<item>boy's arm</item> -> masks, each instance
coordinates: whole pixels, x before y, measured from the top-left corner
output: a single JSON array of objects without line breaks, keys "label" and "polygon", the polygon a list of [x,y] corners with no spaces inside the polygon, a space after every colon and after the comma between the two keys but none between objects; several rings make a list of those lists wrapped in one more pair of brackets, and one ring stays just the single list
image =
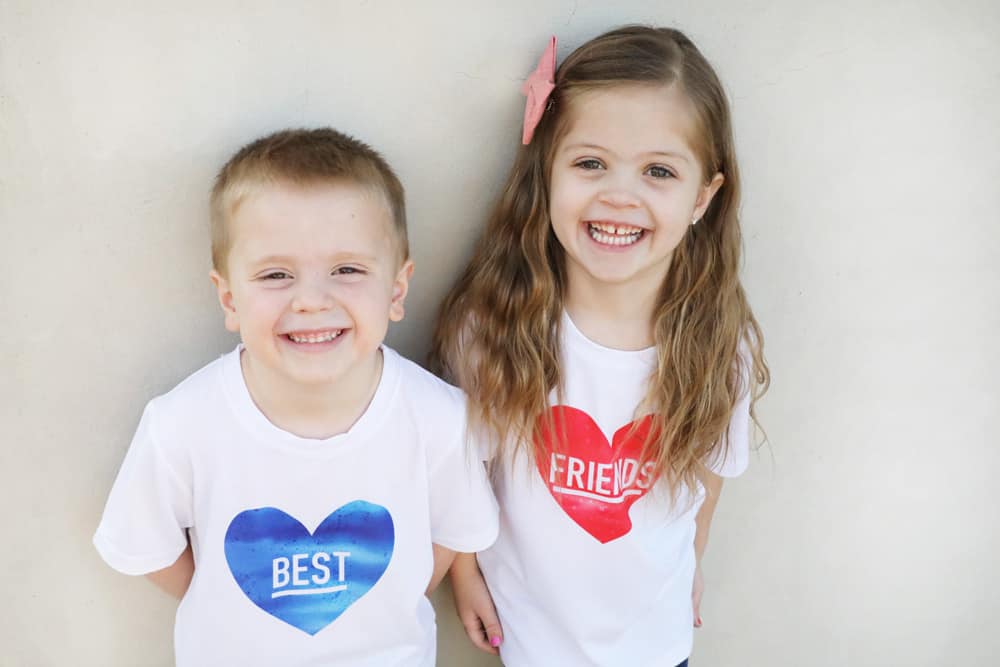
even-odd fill
[{"label": "boy's arm", "polygon": [[183,598],[191,582],[194,572],[194,565],[192,549],[190,543],[174,564],[163,569],[144,575],[159,588],[177,599]]},{"label": "boy's arm", "polygon": [[704,587],[700,564],[707,544],[711,523],[723,484],[723,477],[709,472],[703,482],[706,494],[705,499],[696,516],[696,533],[694,541],[694,546],[696,558],[696,568],[692,594],[695,627],[701,627],[700,604]]},{"label": "boy's arm", "polygon": [[456,558],[457,552],[437,544],[432,544],[433,552],[433,571],[431,580],[425,594],[429,595],[436,589]]}]

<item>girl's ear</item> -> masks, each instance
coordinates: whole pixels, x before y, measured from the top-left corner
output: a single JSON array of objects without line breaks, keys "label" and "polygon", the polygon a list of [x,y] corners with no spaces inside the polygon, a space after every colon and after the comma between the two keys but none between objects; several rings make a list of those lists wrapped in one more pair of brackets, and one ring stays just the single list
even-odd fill
[{"label": "girl's ear", "polygon": [[692,222],[700,220],[704,215],[712,200],[723,184],[725,179],[724,175],[720,172],[715,174],[709,182],[700,189],[692,216]]},{"label": "girl's ear", "polygon": [[412,276],[414,265],[412,260],[406,260],[398,272],[394,281],[389,309],[389,317],[390,321],[397,322],[401,321],[405,314],[404,302],[407,294],[409,281]]},{"label": "girl's ear", "polygon": [[233,299],[233,294],[226,278],[221,275],[218,271],[213,269],[210,273],[210,278],[216,289],[219,302],[225,317],[225,326],[227,330],[235,333],[239,333],[239,320]]}]

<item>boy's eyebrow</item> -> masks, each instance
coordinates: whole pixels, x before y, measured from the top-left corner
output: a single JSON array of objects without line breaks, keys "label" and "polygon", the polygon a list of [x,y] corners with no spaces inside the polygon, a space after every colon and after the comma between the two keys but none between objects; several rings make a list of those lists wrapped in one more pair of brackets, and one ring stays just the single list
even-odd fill
[{"label": "boy's eyebrow", "polygon": [[[370,262],[377,262],[377,257],[373,255],[349,251],[341,251],[332,254],[329,258],[332,261],[354,260]],[[253,266],[272,264],[282,264],[294,262],[295,258],[287,255],[272,254],[253,259],[250,263]]]},{"label": "boy's eyebrow", "polygon": [[[685,154],[674,151],[660,150],[653,150],[642,154],[644,155],[657,156],[661,156],[679,159],[690,163],[690,159]],[[593,149],[614,154],[614,151],[611,151],[605,147],[596,144],[584,143],[568,144],[563,150],[578,149]]]}]

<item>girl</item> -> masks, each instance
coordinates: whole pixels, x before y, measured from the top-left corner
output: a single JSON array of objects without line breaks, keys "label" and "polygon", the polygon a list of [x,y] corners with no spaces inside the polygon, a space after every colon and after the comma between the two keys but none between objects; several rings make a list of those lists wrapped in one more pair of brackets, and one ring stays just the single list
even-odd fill
[{"label": "girl", "polygon": [[751,406],[770,380],[761,352],[761,334],[738,279],[741,240],[737,217],[740,188],[727,101],[717,75],[692,43],[676,30],[627,26],[599,36],[574,51],[555,71],[555,39],[525,86],[528,102],[522,147],[472,261],[445,302],[435,338],[433,362],[470,394],[474,419],[491,445],[488,457],[501,510],[501,536],[490,550],[457,562],[452,571],[457,607],[472,641],[491,653],[502,643],[502,658],[507,666],[684,665],[690,653],[702,587],[700,564],[723,477],[738,475],[747,466]]}]

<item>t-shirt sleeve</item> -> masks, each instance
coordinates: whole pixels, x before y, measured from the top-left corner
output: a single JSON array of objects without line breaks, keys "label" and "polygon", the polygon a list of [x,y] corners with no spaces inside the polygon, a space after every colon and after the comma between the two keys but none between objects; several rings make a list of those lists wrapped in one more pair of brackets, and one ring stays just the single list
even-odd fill
[{"label": "t-shirt sleeve", "polygon": [[186,529],[192,525],[190,481],[180,474],[177,463],[165,454],[156,438],[155,401],[147,406],[113,486],[93,541],[101,557],[113,568],[125,574],[138,575],[155,571],[173,564],[187,546]]},{"label": "t-shirt sleeve", "polygon": [[740,475],[748,468],[749,456],[750,426],[750,396],[748,391],[736,404],[730,422],[726,438],[713,450],[712,459],[709,467],[714,473],[723,477],[735,477]]},{"label": "t-shirt sleeve", "polygon": [[429,475],[430,511],[432,542],[452,550],[462,552],[474,552],[486,549],[495,541],[498,531],[498,507],[487,477],[480,445],[465,434],[464,404],[459,412],[462,416],[458,424],[448,429],[451,436],[441,449],[440,456],[433,462]]},{"label": "t-shirt sleeve", "polygon": [[740,364],[741,377],[740,396],[734,407],[726,435],[710,455],[709,468],[714,473],[723,477],[735,477],[741,475],[748,468],[750,443],[750,409],[751,397],[750,384],[752,361],[748,348],[743,344],[740,351],[743,363]]}]

